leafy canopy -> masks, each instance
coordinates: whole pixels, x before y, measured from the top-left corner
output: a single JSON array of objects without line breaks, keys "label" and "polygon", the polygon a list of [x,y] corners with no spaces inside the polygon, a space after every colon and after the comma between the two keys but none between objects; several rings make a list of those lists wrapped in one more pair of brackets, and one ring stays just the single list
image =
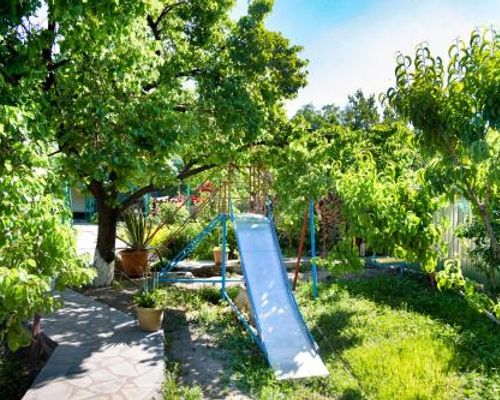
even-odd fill
[{"label": "leafy canopy", "polygon": [[274,156],[274,163],[276,179],[276,190],[280,199],[278,207],[285,221],[290,219],[287,215],[295,215],[295,223],[300,225],[299,221],[304,205],[304,197],[318,200],[333,192],[341,199],[341,213],[347,224],[342,240],[330,257],[343,259],[347,257],[353,262],[359,261],[353,252],[352,240],[356,237],[364,238],[370,250],[379,253],[389,253],[407,260],[421,262],[425,268],[431,269],[435,266],[440,248],[433,243],[439,243],[439,229],[432,224],[433,212],[438,208],[440,201],[424,178],[426,159],[417,151],[415,134],[400,122],[374,123],[380,119],[374,103],[373,112],[359,119],[359,127],[355,129],[340,118],[338,123],[329,118],[328,111],[333,110],[341,116],[354,111],[357,116],[365,115],[364,108],[354,104],[354,99],[366,98],[360,91],[343,111],[333,107],[318,111],[309,106],[301,109],[292,120],[294,130],[290,146]]},{"label": "leafy canopy", "polygon": [[[472,225],[462,233],[475,240],[478,247],[475,255],[481,257],[481,267],[492,280],[500,269],[500,248],[498,226],[498,215],[500,206],[500,36],[495,29],[481,31],[475,29],[468,42],[459,39],[449,48],[449,60],[446,67],[441,57],[434,57],[426,45],[419,46],[414,57],[400,55],[396,69],[397,85],[388,91],[387,99],[397,112],[415,127],[419,147],[433,157],[427,177],[437,193],[446,193],[451,197],[459,194],[469,200],[473,208],[474,217]],[[458,264],[451,261],[440,275],[440,286],[445,287],[454,286],[464,290],[469,299],[480,298],[474,290],[475,285],[462,277]],[[500,309],[494,302],[480,300],[491,309]]]},{"label": "leafy canopy", "polygon": [[[57,71],[54,86],[49,92],[46,112],[52,124],[58,148],[63,152],[63,168],[76,179],[90,185],[92,181],[101,183],[110,203],[118,202],[119,194],[147,185],[160,186],[196,166],[223,163],[235,157],[248,146],[269,139],[269,133],[283,121],[282,101],[294,95],[305,82],[304,62],[298,58],[299,47],[293,45],[280,34],[266,30],[264,20],[271,10],[272,2],[261,0],[251,2],[246,16],[237,21],[230,20],[229,13],[234,4],[232,0],[183,0],[176,2],[158,1],[130,3],[90,1],[85,6],[56,1],[48,3],[48,17],[57,23],[56,38],[59,52],[53,56],[54,62],[64,63]],[[180,164],[171,162],[176,158],[183,160]]]}]

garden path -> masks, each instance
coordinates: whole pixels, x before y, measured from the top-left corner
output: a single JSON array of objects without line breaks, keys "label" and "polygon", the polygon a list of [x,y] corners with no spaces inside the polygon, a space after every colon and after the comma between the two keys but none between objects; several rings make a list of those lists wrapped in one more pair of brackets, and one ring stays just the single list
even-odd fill
[{"label": "garden path", "polygon": [[132,399],[136,400],[161,398],[160,392],[164,374],[164,332],[146,333],[139,330],[133,317],[91,298],[67,289],[61,295],[65,307],[42,319],[43,333],[58,344],[48,361],[24,397],[23,400],[69,399],[73,400],[86,399]]},{"label": "garden path", "polygon": [[[96,224],[89,223],[84,221],[75,220],[73,226],[76,231],[77,243],[77,250],[78,254],[82,255],[86,254],[89,258],[89,260],[93,260],[97,239],[97,232],[98,228]],[[118,239],[116,239],[115,248],[123,248],[127,246],[124,243]]]}]

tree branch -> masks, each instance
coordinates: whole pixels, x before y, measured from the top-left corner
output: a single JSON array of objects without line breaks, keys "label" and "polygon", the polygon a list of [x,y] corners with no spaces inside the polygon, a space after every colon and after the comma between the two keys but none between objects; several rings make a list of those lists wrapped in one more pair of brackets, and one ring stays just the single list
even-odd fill
[{"label": "tree branch", "polygon": [[158,189],[155,185],[151,184],[148,185],[139,189],[133,193],[127,198],[120,203],[120,207],[118,208],[118,212],[120,213],[124,211],[133,204],[147,194]]},{"label": "tree branch", "polygon": [[183,159],[184,166],[182,170],[178,173],[178,178],[181,174],[182,175],[185,173],[192,167],[196,164],[196,161],[190,160],[192,161],[186,162],[185,163]]},{"label": "tree branch", "polygon": [[182,180],[192,176],[196,175],[200,173],[211,169],[217,166],[216,164],[207,164],[193,169],[189,168],[188,169],[184,168],[177,176],[178,180]]},{"label": "tree branch", "polygon": [[9,75],[4,69],[5,68],[0,67],[0,73],[3,77],[6,82],[14,86],[18,85],[19,82],[22,77],[22,75],[18,74]]},{"label": "tree branch", "polygon": [[50,62],[48,66],[49,71],[54,71],[60,67],[64,66],[65,65],[71,61],[69,59],[65,59],[57,62],[56,63]]},{"label": "tree branch", "polygon": [[[92,194],[96,200],[101,201],[102,201],[104,193],[104,189],[101,182],[99,182],[93,179],[90,183],[86,184],[86,185],[88,189]],[[82,174],[79,175],[82,176]]]},{"label": "tree branch", "polygon": [[193,69],[186,71],[182,71],[175,74],[175,77],[192,77],[197,76],[205,72],[203,69],[199,68],[193,68]]},{"label": "tree branch", "polygon": [[155,21],[151,15],[147,15],[147,22],[151,29],[156,40],[161,40],[161,29],[158,27],[164,17],[171,11],[175,8],[179,6],[188,4],[190,2],[186,0],[181,0],[179,1],[165,6],[156,20]]},{"label": "tree branch", "polygon": [[46,47],[42,49],[42,59],[47,66],[49,72],[44,81],[42,85],[43,89],[47,92],[55,83],[55,71],[49,66],[54,65],[52,58],[52,49],[54,42],[55,36],[56,24],[52,19],[49,12],[49,20],[47,30],[51,36],[49,42]]}]

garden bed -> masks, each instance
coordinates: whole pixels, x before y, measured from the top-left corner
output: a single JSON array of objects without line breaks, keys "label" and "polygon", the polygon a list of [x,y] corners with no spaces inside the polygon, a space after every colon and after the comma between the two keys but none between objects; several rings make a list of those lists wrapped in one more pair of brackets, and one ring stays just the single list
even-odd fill
[{"label": "garden bed", "polygon": [[42,336],[41,340],[43,344],[43,349],[40,356],[34,360],[33,356],[27,348],[22,348],[15,352],[12,352],[0,345],[0,399],[17,400],[22,399],[27,390],[28,390],[38,374],[49,358],[57,343],[52,342],[49,338]]}]

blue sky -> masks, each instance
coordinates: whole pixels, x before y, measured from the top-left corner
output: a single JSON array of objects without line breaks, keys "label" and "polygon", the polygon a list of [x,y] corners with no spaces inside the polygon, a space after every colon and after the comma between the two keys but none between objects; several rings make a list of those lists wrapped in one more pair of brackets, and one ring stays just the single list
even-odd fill
[{"label": "blue sky", "polygon": [[[293,114],[301,105],[312,103],[318,107],[332,102],[342,106],[346,103],[348,94],[360,88],[367,93],[380,94],[394,83],[395,56],[398,51],[412,55],[417,44],[424,41],[428,42],[433,52],[446,58],[448,46],[458,37],[467,37],[476,26],[500,26],[500,0],[275,0],[274,10],[266,24],[269,29],[280,31],[295,43],[304,46],[302,56],[310,61],[309,67],[308,86],[300,91],[298,97],[287,104],[288,114]],[[246,11],[247,0],[238,0],[234,15],[240,15]]]}]

